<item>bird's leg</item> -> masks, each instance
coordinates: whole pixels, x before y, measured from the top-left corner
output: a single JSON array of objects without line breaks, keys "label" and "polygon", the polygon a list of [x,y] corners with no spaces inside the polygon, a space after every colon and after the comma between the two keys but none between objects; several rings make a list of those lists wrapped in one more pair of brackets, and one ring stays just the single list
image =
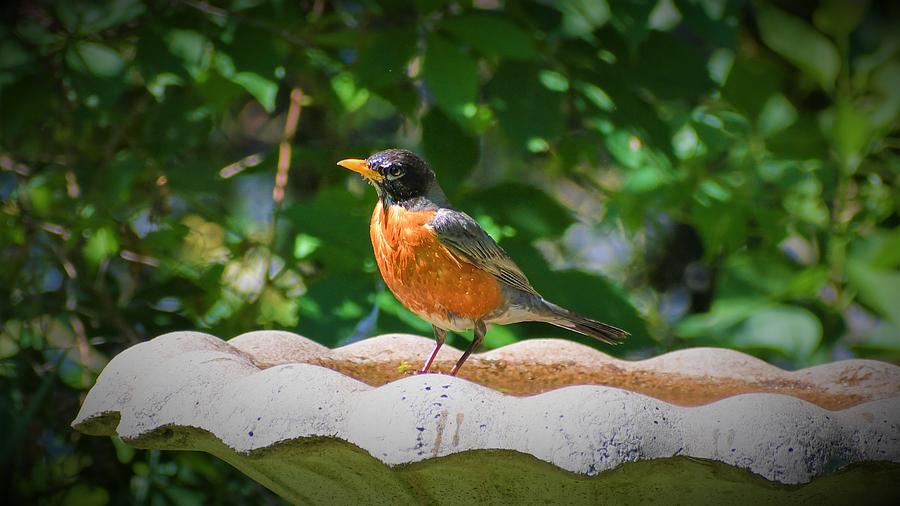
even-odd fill
[{"label": "bird's leg", "polygon": [[482,320],[478,320],[475,322],[474,333],[474,337],[472,342],[450,372],[451,375],[456,376],[459,370],[470,355],[480,347],[486,333],[486,323]]},{"label": "bird's leg", "polygon": [[423,374],[428,372],[441,347],[444,343],[447,331],[432,324],[435,341],[435,346],[429,357],[418,374]]}]

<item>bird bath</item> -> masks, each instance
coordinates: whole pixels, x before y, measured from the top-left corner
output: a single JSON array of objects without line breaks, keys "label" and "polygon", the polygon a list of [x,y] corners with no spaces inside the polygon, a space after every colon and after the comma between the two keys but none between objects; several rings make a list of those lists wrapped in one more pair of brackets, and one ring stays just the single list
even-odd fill
[{"label": "bird bath", "polygon": [[[819,501],[847,502],[900,495],[900,368],[878,361],[846,360],[789,373],[736,351],[698,347],[636,362],[618,360],[586,346],[562,340],[531,340],[473,356],[458,376],[412,374],[421,359],[432,347],[431,339],[407,335],[384,335],[332,350],[292,333],[260,330],[227,340],[196,332],[170,333],[130,348],[112,360],[89,393],[72,427],[97,437],[117,435],[138,448],[205,451],[219,457],[291,502],[316,504],[441,503],[642,503],[664,496],[669,503],[721,503],[737,497],[761,503]],[[461,352],[445,346],[435,361],[436,371],[448,370]]]}]

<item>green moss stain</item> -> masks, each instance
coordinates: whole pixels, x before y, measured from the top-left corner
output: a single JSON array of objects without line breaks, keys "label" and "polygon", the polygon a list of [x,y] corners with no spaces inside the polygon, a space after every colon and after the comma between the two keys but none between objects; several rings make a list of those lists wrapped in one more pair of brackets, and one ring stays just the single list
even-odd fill
[{"label": "green moss stain", "polygon": [[591,477],[565,471],[526,454],[503,450],[477,450],[391,468],[357,447],[339,440],[322,439],[313,441],[289,443],[248,455],[237,455],[218,444],[210,445],[209,450],[289,501],[299,504],[427,504],[453,505],[492,504],[640,505],[652,503],[703,505],[733,504],[859,504],[864,497],[866,504],[897,504],[900,497],[900,464],[883,462],[856,464],[801,485],[786,485],[769,481],[755,474],[721,463],[691,458],[677,457],[629,463]]}]

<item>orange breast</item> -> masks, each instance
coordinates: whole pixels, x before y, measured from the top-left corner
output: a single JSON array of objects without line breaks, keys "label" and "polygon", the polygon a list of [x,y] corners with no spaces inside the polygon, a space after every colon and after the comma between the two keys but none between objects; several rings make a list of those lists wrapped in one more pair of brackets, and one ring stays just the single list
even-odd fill
[{"label": "orange breast", "polygon": [[458,317],[475,320],[481,318],[496,308],[502,301],[501,285],[493,276],[458,258],[439,241],[432,230],[425,226],[434,215],[434,211],[409,211],[399,206],[390,206],[385,210],[379,200],[372,217],[370,232],[376,260],[385,282],[401,303],[421,317],[440,326],[441,322],[449,319],[448,312]]}]

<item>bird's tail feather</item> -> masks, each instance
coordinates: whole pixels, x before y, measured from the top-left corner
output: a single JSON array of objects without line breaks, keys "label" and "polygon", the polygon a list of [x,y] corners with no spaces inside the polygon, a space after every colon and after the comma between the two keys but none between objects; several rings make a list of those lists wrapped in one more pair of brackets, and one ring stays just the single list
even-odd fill
[{"label": "bird's tail feather", "polygon": [[613,345],[621,344],[631,333],[599,321],[594,320],[581,315],[552,303],[544,300],[544,305],[547,311],[543,320],[548,323],[586,335],[600,340],[606,343]]}]

